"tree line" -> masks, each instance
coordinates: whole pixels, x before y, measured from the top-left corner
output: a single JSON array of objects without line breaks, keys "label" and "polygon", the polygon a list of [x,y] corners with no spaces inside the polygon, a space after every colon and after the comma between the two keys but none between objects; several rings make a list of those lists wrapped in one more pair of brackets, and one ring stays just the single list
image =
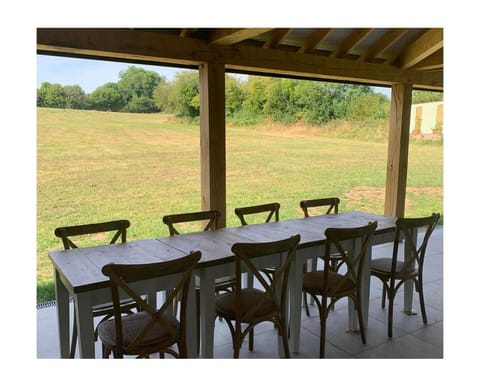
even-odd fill
[{"label": "tree line", "polygon": [[[227,119],[234,123],[248,125],[268,120],[284,123],[302,122],[314,125],[323,124],[336,119],[385,119],[389,116],[390,101],[383,93],[375,92],[370,86],[323,82],[319,81],[252,76],[244,80],[232,75],[226,75],[225,92],[225,110]],[[106,83],[87,95],[79,85],[62,85],[43,82],[37,92],[37,106],[41,107],[83,109],[119,112],[148,113],[164,112],[171,113],[183,118],[197,119],[200,113],[199,80],[197,71],[179,71],[171,82],[157,73],[133,66],[127,69],[119,73],[120,80],[116,83]],[[413,102],[423,102],[443,100],[443,93],[413,91]]]}]

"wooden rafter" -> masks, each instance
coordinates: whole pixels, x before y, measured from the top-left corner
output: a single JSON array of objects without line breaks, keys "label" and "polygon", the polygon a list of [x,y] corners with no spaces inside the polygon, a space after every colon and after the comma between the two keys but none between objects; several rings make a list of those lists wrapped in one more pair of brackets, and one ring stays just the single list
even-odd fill
[{"label": "wooden rafter", "polygon": [[360,56],[359,60],[367,62],[371,61],[379,55],[386,49],[390,46],[405,34],[408,30],[404,28],[402,29],[393,29],[384,34],[381,38],[374,43],[368,50],[366,50],[364,54]]},{"label": "wooden rafter", "polygon": [[183,28],[182,30],[181,28],[180,35],[178,36],[182,37],[186,37],[185,38],[190,36],[191,34],[197,30],[197,28]]},{"label": "wooden rafter", "polygon": [[223,45],[227,45],[234,44],[247,39],[254,37],[272,29],[266,28],[232,28],[228,29],[215,29],[209,36],[209,43],[214,44]]},{"label": "wooden rafter", "polygon": [[436,52],[430,56],[420,62],[411,68],[412,69],[423,70],[434,70],[443,69],[443,49]]},{"label": "wooden rafter", "polygon": [[400,57],[399,61],[401,69],[408,69],[412,67],[438,51],[443,48],[443,29],[431,29],[424,34],[411,44]]},{"label": "wooden rafter", "polygon": [[263,48],[275,48],[279,45],[281,41],[287,34],[290,30],[290,28],[279,28],[273,30],[269,38],[270,39],[267,39],[263,45]]},{"label": "wooden rafter", "polygon": [[372,29],[364,28],[362,29],[354,29],[345,40],[341,43],[337,49],[332,52],[332,56],[339,58],[343,57],[352,49],[364,38],[372,31]]},{"label": "wooden rafter", "polygon": [[320,42],[331,30],[330,28],[318,28],[320,29],[315,29],[310,35],[304,45],[299,48],[297,52],[300,53],[312,53],[315,48]]}]

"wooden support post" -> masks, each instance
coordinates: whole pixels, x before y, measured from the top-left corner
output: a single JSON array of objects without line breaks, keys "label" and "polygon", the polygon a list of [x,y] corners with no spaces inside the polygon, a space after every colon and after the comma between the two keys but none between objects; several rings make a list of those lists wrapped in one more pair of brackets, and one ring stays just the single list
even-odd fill
[{"label": "wooden support post", "polygon": [[386,176],[385,204],[384,213],[391,216],[404,217],[406,192],[408,159],[409,139],[410,116],[412,93],[412,84],[393,84],[392,86],[389,137]]},{"label": "wooden support post", "polygon": [[219,227],[226,227],[226,162],[225,107],[225,68],[223,64],[216,64],[206,63],[199,66],[200,82],[200,135],[201,157],[201,184],[202,206],[202,210],[216,210],[220,211],[221,215],[219,222]]}]

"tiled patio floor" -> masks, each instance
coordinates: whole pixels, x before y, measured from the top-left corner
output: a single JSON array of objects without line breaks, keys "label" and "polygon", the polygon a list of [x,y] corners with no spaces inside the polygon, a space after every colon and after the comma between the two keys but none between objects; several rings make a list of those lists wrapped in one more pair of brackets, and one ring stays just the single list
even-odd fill
[{"label": "tiled patio floor", "polygon": [[[420,314],[408,316],[401,312],[403,305],[403,292],[399,293],[395,300],[393,339],[388,339],[386,327],[386,310],[381,309],[381,286],[379,280],[371,279],[371,296],[366,345],[362,345],[359,334],[346,332],[347,318],[347,299],[340,301],[335,307],[335,311],[330,314],[327,323],[326,358],[443,358],[443,227],[439,227],[433,234],[429,244],[424,275],[424,286],[429,324],[424,325],[421,317],[417,293],[414,294],[414,309]],[[56,306],[37,309],[37,358],[59,358],[58,332],[56,325]],[[317,358],[319,350],[319,320],[315,306],[311,306],[311,317],[302,316],[300,352],[291,356],[294,358]],[[277,340],[271,323],[265,323],[255,329],[255,349],[251,353],[246,346],[241,350],[241,358],[278,358]],[[231,338],[226,324],[217,320],[215,329],[214,358],[232,358]],[[374,247],[373,257],[390,254],[392,245],[385,245]],[[96,345],[97,357],[101,355],[99,341]]]}]

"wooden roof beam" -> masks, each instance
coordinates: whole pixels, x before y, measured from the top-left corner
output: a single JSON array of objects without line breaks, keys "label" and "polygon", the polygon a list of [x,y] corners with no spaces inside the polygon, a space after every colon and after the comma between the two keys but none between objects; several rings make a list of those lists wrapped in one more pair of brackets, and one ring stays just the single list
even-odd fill
[{"label": "wooden roof beam", "polygon": [[426,70],[434,70],[443,69],[444,65],[443,56],[443,49],[439,51],[438,51],[420,62],[411,68],[411,69]]},{"label": "wooden roof beam", "polygon": [[179,64],[184,66],[199,65],[203,63],[224,63],[226,69],[253,73],[302,77],[340,81],[351,81],[375,85],[390,85],[394,83],[411,83],[416,88],[443,90],[443,72],[410,70],[404,70],[391,66],[314,55],[302,54],[275,49],[265,49],[258,47],[237,45],[233,46],[211,45],[196,39],[183,38],[144,31],[139,31],[112,29],[38,28],[37,33],[37,52],[71,56],[76,57],[99,58],[163,65]]},{"label": "wooden roof beam", "polygon": [[281,41],[286,35],[290,30],[290,28],[279,28],[273,30],[270,36],[265,42],[263,45],[263,48],[277,48]]},{"label": "wooden roof beam", "polygon": [[253,37],[271,30],[271,28],[231,28],[227,29],[215,29],[209,36],[209,43],[219,45],[227,45],[234,44]]},{"label": "wooden roof beam", "polygon": [[308,38],[305,44],[298,49],[297,53],[312,53],[316,47],[320,42],[331,30],[330,28],[318,28],[320,29],[315,29]]},{"label": "wooden roof beam", "polygon": [[439,50],[443,48],[443,29],[439,28],[431,29],[424,34],[410,45],[410,47],[399,57],[400,68],[405,69],[411,68]]},{"label": "wooden roof beam", "polygon": [[339,47],[336,51],[332,52],[332,57],[342,58],[352,49],[364,38],[372,31],[372,29],[362,28],[354,29],[345,40],[341,43]]},{"label": "wooden roof beam", "polygon": [[375,43],[371,47],[367,52],[359,58],[359,60],[367,62],[371,61],[404,35],[409,29],[404,28],[402,29],[393,29],[386,33]]}]

